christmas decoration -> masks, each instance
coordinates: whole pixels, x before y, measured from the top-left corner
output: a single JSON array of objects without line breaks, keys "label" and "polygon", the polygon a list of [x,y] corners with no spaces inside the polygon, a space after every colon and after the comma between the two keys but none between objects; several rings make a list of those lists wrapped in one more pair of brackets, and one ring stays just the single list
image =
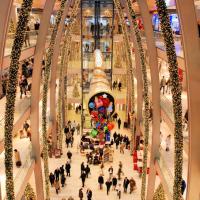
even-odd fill
[{"label": "christmas decoration", "polygon": [[[135,110],[135,93],[134,76],[133,69],[132,56],[130,42],[128,34],[128,32],[126,24],[124,20],[124,14],[119,0],[114,0],[114,3],[116,7],[118,16],[119,18],[120,24],[122,28],[122,31],[125,43],[126,51],[125,50],[126,55],[126,59],[128,64],[127,73],[127,78],[130,79],[131,91],[131,112],[134,112]],[[131,147],[133,144],[134,128],[134,124],[132,121],[131,126],[131,141],[132,139]]]},{"label": "christmas decoration", "polygon": [[173,35],[167,10],[167,8],[166,4],[164,0],[156,0],[157,9],[160,20],[161,27],[166,48],[166,52],[168,60],[169,65],[169,69],[171,84],[172,100],[173,104],[174,120],[175,127],[174,134],[175,148],[174,169],[174,177],[173,196],[173,200],[179,200],[181,196],[182,173],[183,169],[183,145],[182,114],[182,110],[181,89],[181,85],[179,81],[178,66],[177,58],[176,53],[174,42]]},{"label": "christmas decoration", "polygon": [[48,50],[46,57],[46,62],[44,76],[43,90],[42,109],[42,126],[43,146],[43,155],[44,167],[45,183],[46,199],[48,200],[50,199],[49,180],[49,175],[48,156],[48,148],[47,129],[47,119],[46,121],[47,113],[47,100],[48,88],[50,72],[54,46],[57,33],[60,22],[64,11],[66,0],[61,0],[60,7],[60,8],[57,13],[56,20],[51,36],[50,42]]},{"label": "christmas decoration", "polygon": [[73,97],[75,97],[76,98],[80,96],[80,94],[78,90],[78,86],[76,82],[73,89]]},{"label": "christmas decoration", "polygon": [[160,184],[156,190],[153,197],[153,200],[166,200],[164,190],[162,184]]},{"label": "christmas decoration", "polygon": [[58,110],[58,142],[59,148],[61,151],[62,152],[63,133],[63,124],[65,124],[63,121],[64,116],[61,115],[65,113],[62,112],[63,105],[62,103],[63,101],[64,95],[62,91],[62,84],[64,84],[64,74],[63,76],[64,67],[66,67],[66,71],[67,71],[68,63],[70,55],[71,43],[71,31],[73,28],[76,21],[77,12],[79,7],[80,1],[81,0],[76,0],[78,1],[75,1],[71,14],[68,26],[67,27],[65,32],[65,36],[64,43],[61,54],[61,63],[59,71],[59,85]]},{"label": "christmas decoration", "polygon": [[11,17],[8,29],[8,33],[10,33],[10,34],[15,32],[15,25],[12,18]]},{"label": "christmas decoration", "polygon": [[136,19],[136,15],[132,7],[132,3],[131,0],[127,0],[128,11],[129,11],[133,25],[134,31],[136,37],[137,45],[139,52],[141,66],[143,81],[143,89],[144,109],[144,148],[143,161],[142,178],[141,197],[142,200],[145,200],[146,183],[147,167],[148,150],[149,138],[149,98],[148,85],[147,70],[146,66],[145,59],[144,51],[142,45],[142,41],[140,33],[140,28],[139,30],[138,24]]},{"label": "christmas decoration", "polygon": [[28,183],[26,187],[24,192],[24,196],[25,200],[36,200],[36,196],[33,190],[33,189],[29,183]]},{"label": "christmas decoration", "polygon": [[12,162],[13,156],[13,127],[14,117],[15,107],[16,91],[18,75],[19,64],[19,60],[21,53],[22,48],[24,41],[25,33],[28,22],[29,15],[32,7],[32,0],[24,0],[22,3],[19,15],[19,18],[17,26],[13,44],[11,54],[11,60],[9,70],[9,77],[6,98],[5,119],[4,135],[5,141],[4,140],[5,156],[5,163],[6,185],[6,192],[7,200],[14,200],[15,198],[14,190],[13,173],[13,160]]}]

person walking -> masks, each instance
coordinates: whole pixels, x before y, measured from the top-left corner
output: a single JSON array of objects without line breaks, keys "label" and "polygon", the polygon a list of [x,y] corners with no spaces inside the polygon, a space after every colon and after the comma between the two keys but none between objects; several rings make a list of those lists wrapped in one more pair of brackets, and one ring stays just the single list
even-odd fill
[{"label": "person walking", "polygon": [[122,83],[120,81],[118,84],[118,90],[121,91]]},{"label": "person walking", "polygon": [[63,188],[65,185],[66,178],[64,174],[62,174],[61,177],[61,184]]},{"label": "person walking", "polygon": [[121,125],[121,119],[119,118],[117,122],[118,124],[118,129],[120,129]]},{"label": "person walking", "polygon": [[161,80],[160,85],[160,91],[164,90],[163,91],[163,96],[165,92],[166,80],[164,76],[163,77]]},{"label": "person walking", "polygon": [[166,142],[166,151],[169,151],[170,150],[171,142],[171,135],[168,135],[165,142]]},{"label": "person walking", "polygon": [[130,182],[128,178],[126,176],[123,183],[124,193],[127,193],[128,186]]},{"label": "person walking", "polygon": [[78,136],[80,133],[80,124],[78,123],[76,127],[77,133]]},{"label": "person walking", "polygon": [[84,170],[82,174],[81,173],[82,186],[83,188],[85,185],[86,174]]},{"label": "person walking", "polygon": [[58,167],[54,172],[54,173],[56,180],[59,180],[60,171]]},{"label": "person walking", "polygon": [[64,171],[64,166],[63,164],[60,168],[60,175],[63,175],[65,170]]},{"label": "person walking", "polygon": [[66,175],[70,177],[71,165],[67,160],[66,166],[65,164]]},{"label": "person walking", "polygon": [[21,167],[22,164],[20,154],[18,150],[16,149],[14,149],[14,153],[15,159],[16,167],[19,167],[17,168]]},{"label": "person walking", "polygon": [[126,144],[122,143],[120,145],[120,153],[124,154],[124,151],[125,145]]},{"label": "person walking", "polygon": [[109,170],[108,168],[109,176],[110,180],[111,179],[113,175],[113,171],[114,171],[112,166],[110,166]]},{"label": "person walking", "polygon": [[55,180],[55,184],[54,185],[56,192],[56,194],[58,194],[60,189],[60,185],[59,180]]},{"label": "person walking", "polygon": [[90,168],[88,164],[85,169],[86,175],[86,177],[87,179],[90,173]]},{"label": "person walking", "polygon": [[102,174],[98,177],[98,181],[100,189],[101,191],[103,189],[104,179],[102,175]]},{"label": "person walking", "polygon": [[81,164],[81,175],[84,171],[85,173],[85,168],[84,163],[83,161]]},{"label": "person walking", "polygon": [[71,162],[72,154],[70,150],[68,150],[67,155],[68,158],[71,164]]},{"label": "person walking", "polygon": [[121,183],[119,183],[116,189],[117,191],[117,195],[119,199],[121,199],[122,187]]},{"label": "person walking", "polygon": [[109,194],[111,186],[112,186],[112,181],[109,179],[108,179],[105,184],[107,189],[107,196]]},{"label": "person walking", "polygon": [[87,200],[92,200],[92,191],[88,188],[86,193],[87,195]]},{"label": "person walking", "polygon": [[117,178],[114,176],[112,180],[113,190],[116,190],[117,182]]},{"label": "person walking", "polygon": [[136,183],[134,179],[132,178],[131,178],[129,183],[130,185],[130,195],[136,188]]},{"label": "person walking", "polygon": [[80,200],[83,200],[84,195],[83,192],[83,188],[80,188],[79,191],[79,196]]},{"label": "person walking", "polygon": [[55,179],[55,177],[53,173],[51,172],[49,176],[49,180],[51,184],[52,188],[53,187]]}]

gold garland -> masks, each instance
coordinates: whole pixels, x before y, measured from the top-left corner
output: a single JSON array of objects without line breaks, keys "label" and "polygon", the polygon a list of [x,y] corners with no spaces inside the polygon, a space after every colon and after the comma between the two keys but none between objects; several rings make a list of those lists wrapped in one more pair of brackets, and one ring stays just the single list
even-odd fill
[{"label": "gold garland", "polygon": [[[129,39],[127,27],[124,20],[124,17],[120,2],[119,0],[114,0],[114,3],[117,9],[117,13],[119,18],[120,24],[122,26],[122,30],[124,41],[125,39],[126,52],[126,56],[128,64],[127,73],[127,77],[130,77],[131,87],[131,112],[133,113],[135,110],[135,92],[134,77],[133,68],[132,59],[131,54],[132,56],[131,50],[130,41]],[[132,121],[131,126],[131,137],[132,142],[131,147],[133,144],[134,128],[134,124]]]},{"label": "gold garland", "polygon": [[148,154],[149,134],[149,97],[148,86],[147,69],[146,65],[145,60],[144,50],[143,49],[141,36],[136,19],[136,15],[132,7],[132,3],[131,0],[127,0],[127,4],[129,12],[131,16],[132,21],[135,34],[137,43],[137,45],[139,52],[141,66],[143,81],[143,88],[144,108],[144,150],[143,159],[142,178],[141,197],[142,200],[146,199],[145,198],[146,189],[146,185],[147,165]]},{"label": "gold garland", "polygon": [[77,0],[73,8],[71,17],[70,18],[70,22],[66,29],[64,43],[62,50],[61,59],[61,63],[59,71],[59,86],[58,105],[58,144],[59,148],[61,151],[62,152],[63,134],[63,118],[62,113],[63,115],[62,109],[63,105],[62,104],[62,98],[64,98],[64,94],[62,92],[62,86],[64,77],[63,74],[63,70],[65,66],[67,69],[69,59],[71,44],[71,32],[73,28],[76,21],[76,18],[78,9],[80,2],[80,0]]},{"label": "gold garland", "polygon": [[176,53],[173,36],[168,14],[166,4],[164,0],[156,0],[157,9],[160,20],[161,27],[165,44],[166,48],[166,52],[168,60],[169,65],[169,69],[171,84],[172,97],[174,116],[175,129],[174,132],[175,149],[174,168],[174,175],[173,196],[173,200],[180,200],[181,194],[182,175],[183,169],[183,140],[182,119],[182,110],[181,89],[181,85],[179,81],[178,69],[178,65]]},{"label": "gold garland", "polygon": [[5,120],[4,133],[5,143],[4,141],[5,155],[5,164],[6,186],[6,192],[7,200],[14,200],[15,198],[14,190],[13,173],[13,160],[12,162],[13,156],[13,134],[12,136],[14,119],[15,106],[16,92],[18,72],[19,66],[19,59],[21,54],[22,46],[23,46],[26,29],[28,22],[29,15],[32,7],[32,4],[33,0],[24,0],[21,7],[17,26],[14,40],[11,53],[11,61],[9,69],[9,78],[6,99]]},{"label": "gold garland", "polygon": [[48,148],[47,129],[47,123],[46,119],[47,111],[47,101],[48,87],[50,72],[52,59],[53,55],[53,51],[59,25],[64,11],[66,0],[61,0],[60,7],[60,8],[57,13],[55,27],[54,25],[53,31],[51,35],[50,43],[46,57],[47,59],[45,67],[43,89],[42,109],[42,125],[43,145],[43,153],[44,169],[45,181],[45,185],[46,199],[49,200],[50,198],[49,179],[49,175],[48,156]]}]

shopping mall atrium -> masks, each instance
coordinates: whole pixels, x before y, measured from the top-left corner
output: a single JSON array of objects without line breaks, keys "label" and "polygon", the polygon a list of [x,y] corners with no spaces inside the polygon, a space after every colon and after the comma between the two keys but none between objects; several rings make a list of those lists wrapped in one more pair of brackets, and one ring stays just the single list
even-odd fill
[{"label": "shopping mall atrium", "polygon": [[200,37],[200,0],[2,0],[0,8],[0,145],[0,200],[154,200],[200,200]]}]

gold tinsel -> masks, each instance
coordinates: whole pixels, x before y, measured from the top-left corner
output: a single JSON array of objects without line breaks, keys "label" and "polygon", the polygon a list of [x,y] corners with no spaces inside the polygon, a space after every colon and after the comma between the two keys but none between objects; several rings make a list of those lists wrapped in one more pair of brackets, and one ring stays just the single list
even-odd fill
[{"label": "gold tinsel", "polygon": [[173,105],[175,130],[174,131],[175,150],[174,167],[174,175],[173,196],[173,200],[180,200],[181,194],[182,175],[183,169],[183,145],[182,114],[182,110],[181,89],[181,85],[179,81],[178,69],[178,65],[175,47],[174,42],[173,35],[167,10],[167,8],[166,4],[164,0],[156,0],[157,10],[159,15],[161,27],[166,48],[166,52],[168,60],[169,65],[169,69],[171,84],[172,99]]},{"label": "gold tinsel", "polygon": [[36,200],[36,196],[33,189],[29,183],[28,183],[25,189],[24,194],[25,200]]},{"label": "gold tinsel", "polygon": [[60,8],[57,13],[55,26],[54,27],[52,32],[49,46],[48,51],[46,57],[47,58],[45,68],[43,88],[42,110],[42,126],[43,146],[43,153],[44,169],[45,181],[45,185],[46,199],[48,200],[50,199],[49,180],[49,175],[48,156],[48,149],[47,130],[47,123],[46,119],[47,111],[47,100],[48,88],[50,72],[54,46],[57,33],[62,16],[64,11],[66,0],[61,0],[60,7]]},{"label": "gold tinsel", "polygon": [[6,192],[7,200],[14,200],[15,198],[14,190],[13,173],[13,143],[12,145],[13,137],[13,128],[14,116],[15,108],[16,90],[18,78],[19,60],[21,53],[22,45],[23,47],[25,33],[28,22],[29,15],[32,7],[32,0],[24,0],[21,7],[17,26],[14,40],[11,53],[11,61],[9,69],[9,78],[6,99],[5,119],[4,136],[5,140],[4,144],[5,152],[5,164],[6,186]]},{"label": "gold tinsel", "polygon": [[166,200],[164,190],[162,184],[160,184],[156,190],[153,197],[153,200]]}]

